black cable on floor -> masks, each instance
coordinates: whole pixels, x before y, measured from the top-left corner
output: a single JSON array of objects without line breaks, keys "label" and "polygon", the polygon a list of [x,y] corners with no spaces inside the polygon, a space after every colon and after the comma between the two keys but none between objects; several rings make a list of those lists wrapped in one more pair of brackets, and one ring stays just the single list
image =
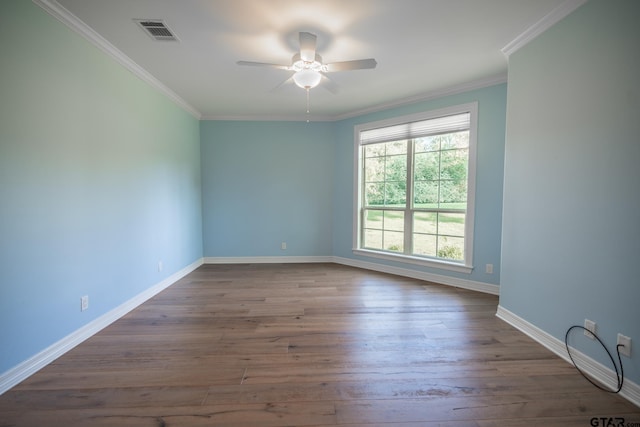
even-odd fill
[{"label": "black cable on floor", "polygon": [[[611,354],[605,345],[599,337],[584,327],[579,325],[574,325],[568,329],[565,335],[565,346],[572,363],[582,376],[599,389],[607,392],[616,394],[620,392],[622,388],[624,380],[624,375],[622,363],[619,348],[624,345],[619,344],[616,346],[616,350],[620,367],[620,372]],[[590,378],[579,368],[575,362],[569,349],[568,340],[569,334],[574,329],[581,329],[588,332],[600,343],[607,353],[615,369],[617,380],[617,390],[610,390],[599,385]]]}]

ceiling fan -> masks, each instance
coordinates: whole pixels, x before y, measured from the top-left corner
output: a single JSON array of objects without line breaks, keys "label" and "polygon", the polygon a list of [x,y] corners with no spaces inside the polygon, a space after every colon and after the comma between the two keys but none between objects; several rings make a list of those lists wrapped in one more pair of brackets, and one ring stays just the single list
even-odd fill
[{"label": "ceiling fan", "polygon": [[237,64],[243,66],[255,66],[275,68],[295,72],[291,77],[276,87],[277,88],[291,81],[300,87],[307,90],[316,87],[322,80],[325,84],[324,87],[333,93],[337,92],[337,87],[326,75],[326,73],[342,71],[348,71],[362,69],[372,69],[376,67],[377,63],[373,58],[330,63],[324,64],[322,58],[316,51],[316,45],[317,39],[316,35],[308,32],[299,32],[299,41],[300,51],[292,56],[291,65],[285,65],[247,61],[238,61]]}]

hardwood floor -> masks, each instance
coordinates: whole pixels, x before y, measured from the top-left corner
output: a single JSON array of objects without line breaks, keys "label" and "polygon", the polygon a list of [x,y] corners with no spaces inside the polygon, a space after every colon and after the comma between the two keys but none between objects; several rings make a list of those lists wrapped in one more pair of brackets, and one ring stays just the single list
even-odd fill
[{"label": "hardwood floor", "polygon": [[640,409],[622,398],[596,389],[578,374],[573,367],[496,317],[498,298],[494,296],[333,264],[205,265],[49,365],[0,397],[0,426],[403,426],[479,426],[590,426],[591,417],[624,417],[627,423],[640,423]]}]

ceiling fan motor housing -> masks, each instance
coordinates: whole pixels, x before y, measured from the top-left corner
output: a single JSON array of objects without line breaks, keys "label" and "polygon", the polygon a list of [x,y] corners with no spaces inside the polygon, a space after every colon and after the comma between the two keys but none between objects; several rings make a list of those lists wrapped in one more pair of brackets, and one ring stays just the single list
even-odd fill
[{"label": "ceiling fan motor housing", "polygon": [[322,62],[322,58],[319,54],[315,53],[315,60],[311,62],[303,60],[300,53],[293,54],[291,69],[297,72],[307,69],[308,70],[312,70],[318,72],[326,72],[327,68]]}]

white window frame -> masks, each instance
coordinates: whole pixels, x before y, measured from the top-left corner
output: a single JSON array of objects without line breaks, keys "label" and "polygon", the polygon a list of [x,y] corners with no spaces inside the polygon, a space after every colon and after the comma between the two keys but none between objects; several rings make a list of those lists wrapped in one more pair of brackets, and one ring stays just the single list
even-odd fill
[{"label": "white window frame", "polygon": [[[353,221],[353,253],[358,255],[431,267],[470,274],[473,270],[473,248],[476,182],[477,144],[478,104],[474,102],[435,110],[356,125],[354,129],[354,179],[353,188],[354,192]],[[361,155],[360,132],[368,130],[437,118],[463,113],[470,113],[469,138],[469,150],[467,184],[467,205],[465,221],[465,237],[464,248],[465,258],[463,262],[459,262],[442,259],[430,258],[361,248],[362,194],[362,186],[363,172]]]}]

